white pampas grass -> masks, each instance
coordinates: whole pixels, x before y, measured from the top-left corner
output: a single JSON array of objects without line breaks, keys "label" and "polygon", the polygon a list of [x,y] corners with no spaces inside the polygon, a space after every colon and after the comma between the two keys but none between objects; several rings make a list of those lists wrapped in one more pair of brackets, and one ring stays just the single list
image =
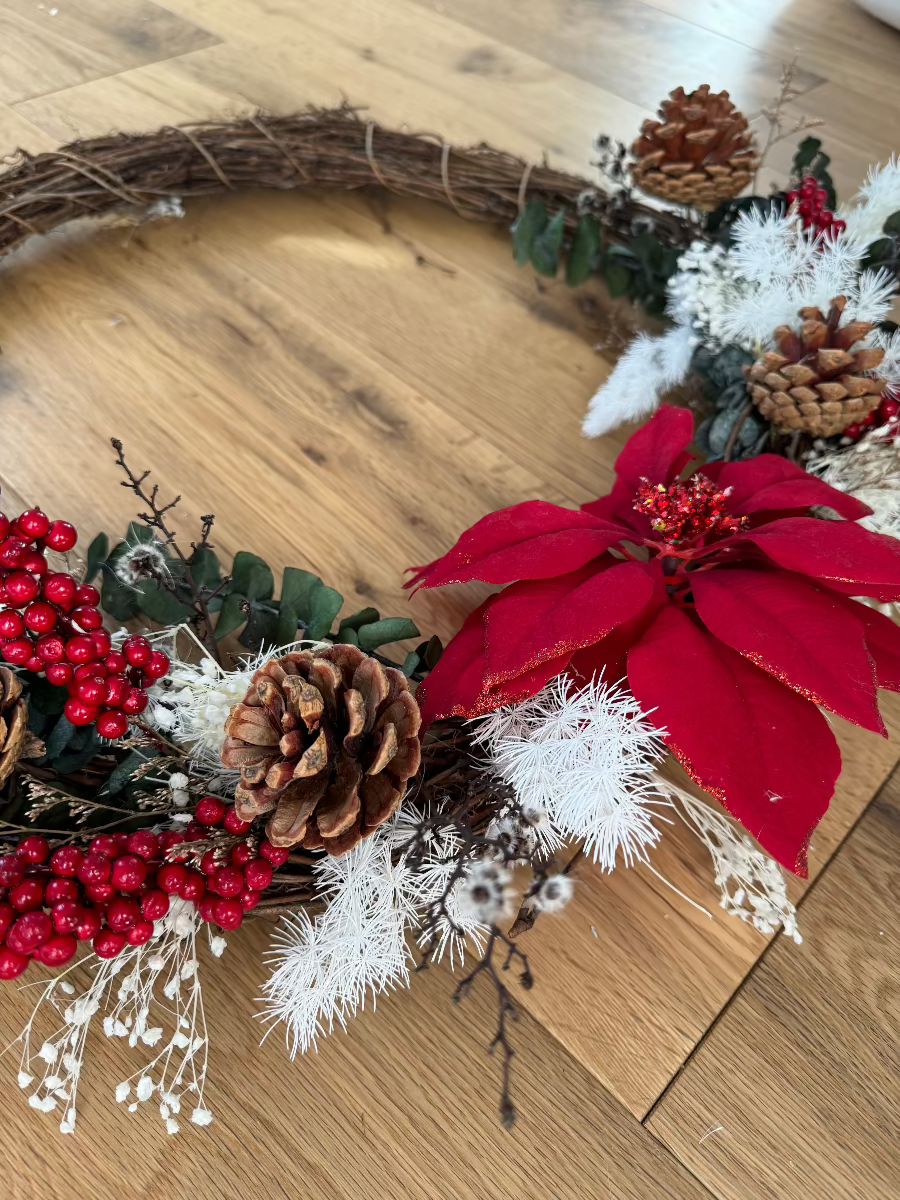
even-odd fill
[{"label": "white pampas grass", "polygon": [[847,225],[846,235],[866,246],[882,237],[884,224],[889,217],[900,210],[900,160],[892,156],[887,164],[870,167],[867,179],[857,195],[855,205],[841,210],[838,215]]},{"label": "white pampas grass", "polygon": [[524,806],[545,809],[557,834],[584,840],[586,853],[606,871],[614,869],[620,851],[626,865],[647,860],[647,851],[658,843],[662,832],[653,824],[658,809],[671,803],[661,794],[653,776],[655,766],[665,753],[661,732],[649,722],[632,695],[622,687],[609,686],[600,678],[579,689],[567,676],[559,676],[530,700],[498,710],[478,724],[475,741],[483,747],[492,770],[512,786]]},{"label": "white pampas grass", "polygon": [[658,406],[665,392],[682,381],[687,376],[694,347],[694,339],[690,328],[677,326],[660,337],[651,337],[643,333],[639,334],[620,357],[608,379],[592,398],[581,430],[586,437],[601,436],[626,421],[640,420],[653,412]]}]

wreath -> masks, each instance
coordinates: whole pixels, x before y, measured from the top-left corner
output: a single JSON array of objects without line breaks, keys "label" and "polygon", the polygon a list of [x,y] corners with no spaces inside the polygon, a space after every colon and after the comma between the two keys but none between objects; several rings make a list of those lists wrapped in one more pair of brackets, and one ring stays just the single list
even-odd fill
[{"label": "wreath", "polygon": [[[21,1041],[19,1086],[72,1133],[87,1030],[97,1015],[105,1033],[141,1048],[142,1064],[114,1093],[134,1111],[155,1095],[169,1131],[213,1120],[204,1095],[207,1044],[195,943],[204,935],[216,957],[246,919],[279,918],[264,994],[268,1019],[283,1024],[291,1054],[306,1051],[375,996],[444,957],[466,961],[455,1000],[483,978],[496,992],[502,1121],[513,1124],[510,972],[533,985],[523,936],[539,916],[563,909],[574,888],[569,869],[583,852],[606,870],[647,860],[661,837],[660,817],[678,814],[709,847],[724,909],[763,932],[800,936],[781,867],[805,876],[808,842],[833,793],[841,758],[822,708],[883,734],[876,689],[900,690],[900,632],[889,614],[900,593],[895,436],[900,346],[886,315],[900,276],[900,166],[874,169],[857,205],[838,211],[821,142],[807,135],[797,151],[793,187],[771,196],[743,195],[762,160],[755,139],[725,93],[673,91],[630,150],[599,138],[600,184],[482,147],[462,151],[434,137],[386,130],[346,108],[101,138],[18,160],[0,177],[0,250],[82,215],[101,216],[123,205],[177,213],[183,198],[240,188],[349,189],[377,186],[442,202],[464,217],[510,224],[515,261],[578,285],[594,273],[670,326],[629,346],[587,413],[588,434],[652,413],[665,392],[693,380],[693,407],[663,406],[625,445],[611,493],[575,511],[535,500],[484,517],[437,561],[414,568],[407,586],[429,588],[476,580],[496,587],[445,648],[403,616],[344,612],[344,597],[307,569],[275,571],[251,550],[220,562],[210,513],[192,541],[179,534],[177,507],[112,439],[113,454],[139,510],[120,538],[97,533],[80,558],[75,527],[34,508],[0,521],[0,979],[51,969]],[[720,804],[707,805],[659,772],[669,750]],[[787,135],[782,108],[792,94],[790,69],[769,119],[769,144]],[[62,1025],[46,1039],[35,1031],[45,1006],[62,1012]],[[90,942],[92,975],[79,993],[70,980]]]}]

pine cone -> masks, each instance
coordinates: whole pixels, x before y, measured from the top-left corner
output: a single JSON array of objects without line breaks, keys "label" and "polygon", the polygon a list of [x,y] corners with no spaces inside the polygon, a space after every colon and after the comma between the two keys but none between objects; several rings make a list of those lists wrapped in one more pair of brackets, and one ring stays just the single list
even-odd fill
[{"label": "pine cone", "polygon": [[27,707],[22,695],[22,686],[18,676],[7,667],[0,665],[0,786],[5,783],[21,755],[25,744],[27,728]]},{"label": "pine cone", "polygon": [[755,140],[746,119],[732,104],[727,91],[711,93],[709,85],[704,85],[687,95],[683,88],[675,89],[658,109],[659,120],[645,120],[639,137],[633,144],[630,151],[637,161],[630,168],[635,185],[665,200],[712,212],[721,203],[738,195],[750,182],[758,163]]},{"label": "pine cone", "polygon": [[876,347],[853,348],[875,328],[870,322],[854,321],[839,328],[839,322],[847,301],[842,295],[832,301],[827,317],[816,307],[799,310],[803,321],[799,334],[787,325],[775,330],[776,351],[768,352],[752,366],[744,369],[750,395],[764,417],[781,429],[789,432],[801,430],[818,437],[830,437],[842,432],[849,426],[864,419],[878,407],[887,382],[869,373],[884,359],[884,350]]},{"label": "pine cone", "polygon": [[324,850],[338,856],[353,848],[393,814],[420,762],[420,710],[401,671],[383,666],[354,646],[338,645],[321,650],[297,652],[272,661],[256,672],[243,702],[232,709],[225,727],[227,736],[222,755],[225,766],[240,769],[241,781],[235,792],[236,814],[248,821],[271,811],[266,834],[274,846]]}]

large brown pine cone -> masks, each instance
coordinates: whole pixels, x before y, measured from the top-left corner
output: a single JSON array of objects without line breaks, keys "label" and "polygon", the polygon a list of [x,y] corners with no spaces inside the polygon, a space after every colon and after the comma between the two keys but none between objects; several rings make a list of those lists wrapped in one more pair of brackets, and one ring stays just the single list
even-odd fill
[{"label": "large brown pine cone", "polygon": [[7,667],[0,665],[0,787],[8,779],[21,755],[25,744],[27,728],[27,707],[22,695],[22,686],[16,674]]},{"label": "large brown pine cone", "polygon": [[711,211],[721,203],[738,195],[750,182],[758,163],[754,135],[749,131],[747,120],[733,105],[727,91],[712,93],[708,84],[689,94],[679,87],[660,106],[657,120],[648,119],[643,124],[640,137],[632,144],[631,152],[637,161],[630,167],[634,183],[645,191],[668,201]]},{"label": "large brown pine cone", "polygon": [[869,373],[884,359],[884,350],[876,347],[853,348],[873,330],[873,324],[857,321],[838,326],[847,301],[843,295],[832,300],[827,318],[817,307],[799,310],[803,321],[799,334],[789,326],[780,326],[775,333],[776,351],[768,352],[752,366],[744,369],[750,395],[764,417],[784,431],[804,431],[819,437],[830,437],[863,420],[878,407],[887,381]]},{"label": "large brown pine cone", "polygon": [[242,777],[235,794],[237,814],[246,821],[271,811],[266,834],[276,847],[301,846],[340,855],[353,848],[393,814],[420,762],[420,712],[403,672],[383,665],[354,646],[338,645],[321,650],[297,652],[270,662],[256,672],[245,698],[229,715],[222,758],[226,766],[239,769]]}]

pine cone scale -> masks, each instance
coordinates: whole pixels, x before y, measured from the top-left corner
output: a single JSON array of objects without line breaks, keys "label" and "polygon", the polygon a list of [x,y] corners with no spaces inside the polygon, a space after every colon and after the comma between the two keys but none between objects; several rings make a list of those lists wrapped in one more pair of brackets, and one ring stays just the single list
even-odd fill
[{"label": "pine cone scale", "polygon": [[339,645],[316,651],[293,653],[266,665],[255,674],[243,702],[234,707],[227,721],[223,762],[240,770],[241,780],[234,797],[242,820],[271,811],[266,833],[275,846],[298,846],[343,854],[393,814],[420,762],[419,731],[421,721],[418,706],[401,671],[386,667],[357,648]]},{"label": "pine cone scale", "polygon": [[0,665],[0,786],[10,776],[25,747],[27,731],[27,707],[22,695],[22,685],[17,675],[7,667]]}]

